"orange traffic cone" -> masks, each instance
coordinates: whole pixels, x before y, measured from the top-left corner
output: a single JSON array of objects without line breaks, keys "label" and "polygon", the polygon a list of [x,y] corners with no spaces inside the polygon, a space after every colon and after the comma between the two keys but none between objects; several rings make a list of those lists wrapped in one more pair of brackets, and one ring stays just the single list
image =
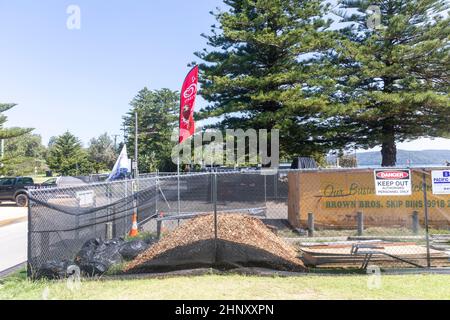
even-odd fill
[{"label": "orange traffic cone", "polygon": [[129,235],[130,237],[134,237],[138,235],[138,231],[137,216],[136,212],[133,212],[132,219],[132,227],[129,233]]}]

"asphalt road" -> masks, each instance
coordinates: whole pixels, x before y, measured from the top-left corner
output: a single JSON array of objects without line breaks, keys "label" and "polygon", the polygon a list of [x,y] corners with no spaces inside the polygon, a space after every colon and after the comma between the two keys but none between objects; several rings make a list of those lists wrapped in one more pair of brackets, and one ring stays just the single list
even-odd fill
[{"label": "asphalt road", "polygon": [[0,272],[26,261],[27,257],[27,208],[19,208],[12,204],[1,204],[0,207]]}]

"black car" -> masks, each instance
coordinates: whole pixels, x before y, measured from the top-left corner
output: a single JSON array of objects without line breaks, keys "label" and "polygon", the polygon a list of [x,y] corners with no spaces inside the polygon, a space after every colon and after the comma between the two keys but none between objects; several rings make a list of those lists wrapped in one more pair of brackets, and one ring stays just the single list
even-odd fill
[{"label": "black car", "polygon": [[28,205],[27,188],[34,187],[35,185],[33,179],[30,177],[4,177],[0,179],[0,201],[15,201],[18,206],[24,207]]}]

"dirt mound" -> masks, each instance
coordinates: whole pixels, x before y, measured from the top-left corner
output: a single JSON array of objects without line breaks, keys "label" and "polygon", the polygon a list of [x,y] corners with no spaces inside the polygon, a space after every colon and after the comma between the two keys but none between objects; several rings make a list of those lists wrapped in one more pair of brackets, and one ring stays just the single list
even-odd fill
[{"label": "dirt mound", "polygon": [[304,271],[305,267],[302,262],[298,259],[296,250],[273,233],[259,219],[239,214],[218,214],[218,240],[214,241],[214,218],[212,214],[194,218],[183,224],[158,242],[142,253],[125,267],[124,271],[132,273],[145,272],[168,271],[180,269],[202,267],[221,267],[225,268],[242,267],[266,267],[279,270],[294,271]]}]

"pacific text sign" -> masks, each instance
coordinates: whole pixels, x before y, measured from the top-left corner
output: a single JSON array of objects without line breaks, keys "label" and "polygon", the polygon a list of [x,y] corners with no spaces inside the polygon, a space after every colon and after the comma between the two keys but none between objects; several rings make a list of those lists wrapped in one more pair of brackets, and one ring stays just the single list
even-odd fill
[{"label": "pacific text sign", "polygon": [[450,194],[450,169],[448,170],[433,170],[432,173],[432,186],[433,194]]}]

